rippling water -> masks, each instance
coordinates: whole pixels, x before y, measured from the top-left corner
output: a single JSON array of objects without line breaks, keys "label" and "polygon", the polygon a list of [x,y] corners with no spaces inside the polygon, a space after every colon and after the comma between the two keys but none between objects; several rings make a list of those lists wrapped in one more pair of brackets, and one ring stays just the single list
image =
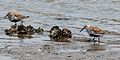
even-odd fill
[{"label": "rippling water", "polygon": [[[81,34],[79,31],[80,29],[78,28],[82,28],[85,25],[90,25],[97,26],[101,28],[103,28],[103,30],[106,30],[112,32],[119,33],[116,35],[117,34],[106,35],[101,39],[103,42],[110,43],[119,44],[120,40],[120,34],[119,36],[120,30],[120,1],[118,0],[0,0],[0,12],[1,10],[0,17],[0,34],[1,32],[0,39],[0,45],[12,44],[13,45],[21,44],[21,43],[18,42],[24,41],[22,44],[27,44],[30,43],[30,44],[37,43],[43,43],[45,39],[46,40],[50,40],[47,34],[43,35],[33,35],[34,38],[30,39],[20,39],[16,37],[12,37],[5,35],[4,30],[14,24],[15,23],[9,22],[10,21],[2,18],[7,14],[7,12],[15,9],[16,10],[20,12],[25,15],[29,15],[30,17],[30,18],[25,20],[24,25],[31,25],[35,27],[36,28],[41,27],[46,30],[50,30],[51,27],[55,25],[57,25],[61,28],[65,27],[71,30],[73,34],[73,37],[82,37],[80,36],[88,37],[88,35],[84,30]],[[60,17],[69,18],[69,20],[57,20],[54,18],[58,18]]]},{"label": "rippling water", "polygon": [[[101,0],[33,0],[35,1],[29,0],[11,0],[13,1],[7,0],[0,0],[1,13],[0,16],[0,28],[2,35],[1,33],[1,38],[4,37],[6,37],[6,35],[4,35],[4,30],[12,25],[13,25],[13,23],[8,21],[8,20],[1,18],[4,17],[7,12],[11,10],[16,10],[20,12],[25,15],[29,15],[31,17],[25,21],[24,25],[31,25],[37,28],[39,26],[47,30],[49,30],[52,26],[56,25],[61,26],[61,28],[65,27],[70,28],[74,35],[80,34],[79,31],[79,30],[81,30],[76,28],[81,28],[85,25],[90,25],[97,26],[104,29],[105,30],[117,32],[119,33],[120,31],[120,22],[119,18],[120,11],[119,6],[120,8],[119,3],[120,3],[119,0],[105,0],[107,1]],[[54,18],[58,18],[61,17],[69,18],[71,20],[57,20]],[[82,34],[87,35],[84,31]]]}]

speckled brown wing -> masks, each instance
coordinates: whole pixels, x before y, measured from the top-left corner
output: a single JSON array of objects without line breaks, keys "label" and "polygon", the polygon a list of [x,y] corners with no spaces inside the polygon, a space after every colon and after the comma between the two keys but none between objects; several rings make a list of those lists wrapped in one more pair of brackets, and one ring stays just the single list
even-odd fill
[{"label": "speckled brown wing", "polygon": [[30,16],[25,16],[17,12],[13,12],[14,16],[19,18],[20,19],[25,19],[29,17]]},{"label": "speckled brown wing", "polygon": [[90,29],[97,34],[104,34],[104,31],[101,29],[97,27],[91,26]]}]

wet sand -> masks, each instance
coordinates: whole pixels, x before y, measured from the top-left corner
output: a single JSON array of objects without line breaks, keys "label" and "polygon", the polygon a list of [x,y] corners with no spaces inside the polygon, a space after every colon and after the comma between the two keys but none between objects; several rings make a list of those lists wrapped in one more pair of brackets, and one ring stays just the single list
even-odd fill
[{"label": "wet sand", "polygon": [[119,50],[120,52],[120,45],[118,44],[112,44],[102,43],[94,45],[93,46],[93,42],[85,42],[75,41],[71,41],[71,43],[65,42],[60,42],[46,41],[40,41],[45,43],[39,44],[41,43],[32,43],[18,42],[17,45],[7,45],[7,44],[2,48],[0,49],[0,53],[3,55],[8,56],[13,58],[11,59],[20,60],[118,60],[120,59],[119,54],[120,56]]}]

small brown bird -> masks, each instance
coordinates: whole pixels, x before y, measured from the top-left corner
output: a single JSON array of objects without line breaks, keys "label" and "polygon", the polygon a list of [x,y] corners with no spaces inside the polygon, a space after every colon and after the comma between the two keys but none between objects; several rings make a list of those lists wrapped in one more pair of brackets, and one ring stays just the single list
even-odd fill
[{"label": "small brown bird", "polygon": [[91,37],[95,37],[93,39],[95,45],[95,38],[98,38],[98,42],[100,43],[100,37],[104,37],[103,36],[105,33],[106,32],[101,29],[97,27],[93,26],[92,26],[87,25],[83,27],[80,31],[80,32],[85,29],[86,29],[86,31],[89,35]]},{"label": "small brown bird", "polygon": [[5,17],[3,18],[8,18],[10,21],[15,23],[15,26],[17,22],[21,21],[21,26],[23,22],[22,18],[23,19],[29,18],[29,16],[25,16],[21,14],[16,11],[9,11]]}]

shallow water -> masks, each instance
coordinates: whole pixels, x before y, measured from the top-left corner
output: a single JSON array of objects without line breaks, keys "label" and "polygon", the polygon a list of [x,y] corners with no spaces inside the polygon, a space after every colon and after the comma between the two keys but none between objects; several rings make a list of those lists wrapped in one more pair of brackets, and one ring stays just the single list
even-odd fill
[{"label": "shallow water", "polygon": [[[8,28],[12,25],[15,24],[8,20],[3,18],[7,12],[14,9],[20,12],[25,15],[29,15],[31,17],[27,19],[26,19],[24,23],[24,25],[31,25],[36,28],[41,27],[44,29],[49,31],[52,26],[57,25],[61,27],[59,28],[67,28],[71,30],[73,34],[73,37],[78,38],[78,40],[72,39],[72,40],[76,42],[75,44],[81,40],[79,37],[83,37],[90,38],[86,32],[84,31],[80,33],[80,28],[81,28],[85,25],[90,25],[97,26],[101,28],[110,32],[112,33],[108,34],[107,34],[102,38],[101,39],[102,42],[108,46],[104,48],[103,51],[109,51],[109,48],[112,50],[120,51],[120,50],[118,47],[112,48],[111,44],[114,45],[120,45],[120,22],[119,18],[120,20],[119,14],[120,16],[120,1],[118,0],[33,0],[0,0],[0,8],[1,6],[0,12],[1,10],[0,17],[0,34],[1,32],[0,39],[0,45],[4,47],[6,45],[18,46],[21,45],[46,44],[53,44],[48,42],[51,42],[49,37],[48,36],[49,33],[46,33],[45,31],[44,35],[39,35],[37,34],[33,35],[33,38],[29,39],[28,38],[22,39],[5,35],[4,30]],[[67,48],[63,49],[63,47],[57,49],[61,52],[67,52],[65,51],[72,52],[79,52],[79,48],[74,49],[70,48]],[[58,20],[55,18],[67,18],[70,20]],[[80,50],[84,51],[90,48],[86,48]],[[83,43],[82,45],[86,44],[86,42],[81,42]],[[80,45],[79,43],[78,45]],[[87,47],[89,47],[88,45]],[[110,47],[109,46],[110,44]]]},{"label": "shallow water", "polygon": [[2,56],[0,56],[0,59],[3,60],[11,60],[10,57]]}]

